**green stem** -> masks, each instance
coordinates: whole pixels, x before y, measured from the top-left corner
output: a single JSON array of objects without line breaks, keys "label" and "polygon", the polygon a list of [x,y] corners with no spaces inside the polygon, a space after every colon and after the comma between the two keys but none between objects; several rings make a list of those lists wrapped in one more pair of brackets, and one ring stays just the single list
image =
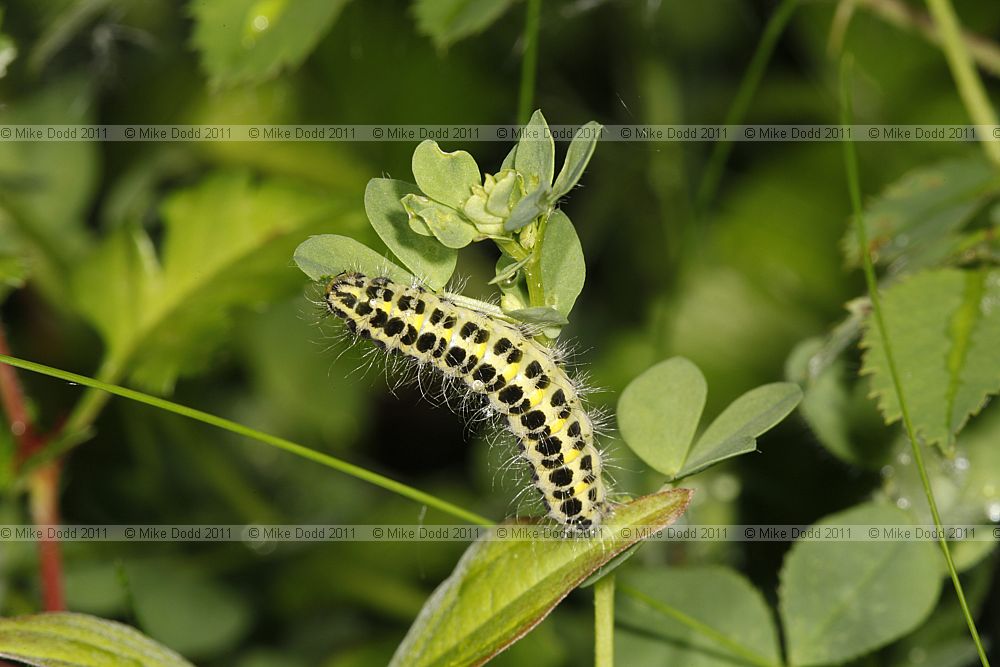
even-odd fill
[{"label": "green stem", "polygon": [[518,122],[522,125],[526,125],[530,119],[533,109],[533,101],[536,77],[541,0],[527,0],[525,24],[523,35],[524,45],[524,53],[522,62],[518,111]]},{"label": "green stem", "polygon": [[[881,306],[876,275],[869,251],[866,226],[862,211],[859,171],[854,143],[849,140],[843,142],[845,164],[858,246],[871,303],[872,311],[883,345],[887,366],[895,389],[905,430],[909,440],[913,456],[938,536],[938,541],[945,558],[947,567],[963,613],[983,666],[990,666],[971,613],[946,539],[937,505],[923,459],[922,453],[904,394],[903,388]],[[852,61],[845,55],[841,67],[842,125],[852,124],[852,109],[850,87]]]},{"label": "green stem", "polygon": [[595,667],[614,667],[614,608],[615,578],[614,574],[610,574],[597,581],[594,588],[595,622]]},{"label": "green stem", "polygon": [[[223,429],[250,438],[328,467],[441,511],[464,521],[483,526],[494,525],[490,520],[446,501],[387,477],[280,437],[274,436],[218,416],[127,388],[11,356],[0,354],[0,362],[15,367],[88,387],[145,404]],[[41,462],[30,459],[25,467],[27,471]],[[55,449],[50,447],[46,453]]]},{"label": "green stem", "polygon": [[[724,125],[737,125],[742,123],[750,103],[758,87],[776,44],[787,25],[795,10],[798,0],[783,0],[769,19],[759,42],[741,82],[735,99],[728,111],[724,121]],[[731,151],[732,143],[726,139],[714,145],[695,197],[695,213],[700,215],[715,195],[726,162]]]},{"label": "green stem", "polygon": [[[978,125],[997,125],[997,115],[992,107],[970,54],[965,44],[958,19],[950,0],[927,0],[927,5],[940,33],[941,45],[963,102],[972,121]],[[1000,142],[993,141],[991,137],[985,137],[982,141],[983,148],[990,160],[1000,167]]]},{"label": "green stem", "polygon": [[667,616],[714,641],[749,664],[759,667],[778,667],[780,666],[748,649],[710,626],[701,622],[666,604],[630,586],[619,584],[619,590],[630,597]]}]

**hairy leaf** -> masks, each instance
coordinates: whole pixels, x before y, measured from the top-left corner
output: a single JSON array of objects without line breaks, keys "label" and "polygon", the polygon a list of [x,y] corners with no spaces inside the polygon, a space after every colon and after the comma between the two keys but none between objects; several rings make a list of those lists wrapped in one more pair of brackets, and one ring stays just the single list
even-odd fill
[{"label": "hairy leaf", "polygon": [[75,273],[72,286],[79,307],[101,333],[108,350],[105,368],[117,374],[128,369],[133,380],[160,393],[169,391],[178,375],[201,369],[222,342],[237,309],[264,305],[277,297],[294,291],[300,284],[288,261],[295,243],[309,232],[335,226],[360,229],[363,218],[347,205],[320,192],[276,180],[255,183],[247,172],[215,174],[195,187],[174,193],[162,205],[165,231],[160,258],[143,229],[123,228],[112,235]]},{"label": "hairy leaf", "polygon": [[122,665],[141,665],[145,667],[191,667],[187,661],[128,626],[82,614],[61,612],[0,619],[0,656],[38,667],[118,667]]},{"label": "hairy leaf", "polygon": [[[988,396],[1000,390],[1000,318],[1000,271],[943,269],[918,273],[885,290],[882,302],[885,323],[904,392],[917,433],[925,441],[944,448],[949,447],[970,416],[978,413]],[[862,374],[871,374],[871,389],[888,424],[901,418],[899,403],[888,367],[881,334],[870,317],[861,342],[864,352]]]},{"label": "hairy leaf", "polygon": [[747,663],[741,657],[715,639],[678,620],[678,616],[689,618],[725,637],[761,661],[776,665],[781,663],[779,642],[773,614],[762,596],[743,576],[725,567],[706,566],[702,567],[633,569],[620,576],[616,621],[624,628],[616,634],[616,653],[625,665],[640,667],[659,665],[683,665],[687,667],[730,667]]},{"label": "hairy leaf", "polygon": [[[909,632],[929,615],[938,597],[942,581],[937,547],[933,542],[924,540],[882,540],[878,541],[822,540],[796,542],[787,555],[781,571],[780,610],[786,633],[787,650],[791,664],[800,666],[840,663],[874,650]],[[823,518],[816,525],[860,525],[866,532],[870,526],[911,526],[911,518],[907,513],[892,506],[869,503]]]},{"label": "hairy leaf", "polygon": [[296,67],[305,59],[334,22],[348,0],[192,0],[191,9],[195,22],[193,41],[200,53],[203,66],[214,84],[227,85],[260,81],[278,74],[285,67]]},{"label": "hairy leaf", "polygon": [[[397,651],[391,664],[412,666],[481,665],[531,630],[571,591],[599,567],[640,539],[633,526],[663,527],[672,523],[684,512],[690,500],[691,490],[674,489],[641,498],[620,507],[605,524],[604,535],[596,538],[572,538],[556,541],[479,540],[468,549],[452,574],[431,596]],[[512,526],[502,526],[493,530],[510,530]]]}]

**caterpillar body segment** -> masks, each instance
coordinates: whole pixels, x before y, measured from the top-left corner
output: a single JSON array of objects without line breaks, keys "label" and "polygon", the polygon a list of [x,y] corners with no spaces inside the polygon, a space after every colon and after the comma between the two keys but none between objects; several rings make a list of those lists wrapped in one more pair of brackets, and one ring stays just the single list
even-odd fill
[{"label": "caterpillar body segment", "polygon": [[366,339],[383,351],[405,355],[422,364],[428,364],[465,385],[473,393],[484,395],[495,412],[503,415],[512,434],[518,439],[522,457],[532,466],[534,484],[540,493],[550,516],[560,523],[580,529],[598,526],[608,507],[601,455],[594,443],[594,427],[574,384],[553,358],[550,351],[534,342],[516,327],[478,310],[454,304],[447,296],[432,293],[417,285],[402,285],[384,277],[369,277],[356,272],[342,272],[327,285],[324,302],[330,313],[345,321],[347,329],[355,336]]}]

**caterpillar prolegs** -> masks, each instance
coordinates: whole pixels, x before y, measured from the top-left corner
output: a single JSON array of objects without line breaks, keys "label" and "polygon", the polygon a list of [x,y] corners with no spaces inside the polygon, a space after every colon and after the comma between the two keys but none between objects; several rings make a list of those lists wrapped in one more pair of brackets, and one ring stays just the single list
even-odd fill
[{"label": "caterpillar prolegs", "polygon": [[398,352],[464,383],[470,391],[486,396],[493,410],[505,417],[510,432],[518,439],[522,457],[532,466],[534,485],[540,493],[549,515],[559,523],[581,529],[599,525],[608,505],[602,473],[602,457],[594,443],[594,424],[583,406],[576,387],[549,351],[529,338],[521,330],[486,313],[456,304],[446,295],[436,295],[417,285],[401,285],[383,277],[369,277],[356,272],[343,272],[332,280],[326,288],[325,303],[331,313],[344,320],[349,331],[387,352]]}]

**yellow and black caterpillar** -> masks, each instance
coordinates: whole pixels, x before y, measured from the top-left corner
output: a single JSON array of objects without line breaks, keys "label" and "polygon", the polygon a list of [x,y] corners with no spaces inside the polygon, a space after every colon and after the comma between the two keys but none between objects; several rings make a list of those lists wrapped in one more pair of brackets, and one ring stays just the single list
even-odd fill
[{"label": "yellow and black caterpillar", "polygon": [[599,525],[608,507],[602,472],[602,457],[594,442],[594,424],[583,406],[576,387],[548,350],[533,341],[514,325],[497,320],[489,314],[456,304],[445,295],[436,295],[417,285],[400,285],[385,277],[369,277],[356,272],[343,272],[327,285],[324,302],[330,312],[344,321],[351,334],[370,341],[382,351],[402,353],[421,364],[430,364],[447,376],[460,380],[474,393],[485,395],[493,410],[505,416],[510,431],[519,439],[521,455],[532,467],[534,484],[540,493],[550,516],[562,524],[582,529]]}]

